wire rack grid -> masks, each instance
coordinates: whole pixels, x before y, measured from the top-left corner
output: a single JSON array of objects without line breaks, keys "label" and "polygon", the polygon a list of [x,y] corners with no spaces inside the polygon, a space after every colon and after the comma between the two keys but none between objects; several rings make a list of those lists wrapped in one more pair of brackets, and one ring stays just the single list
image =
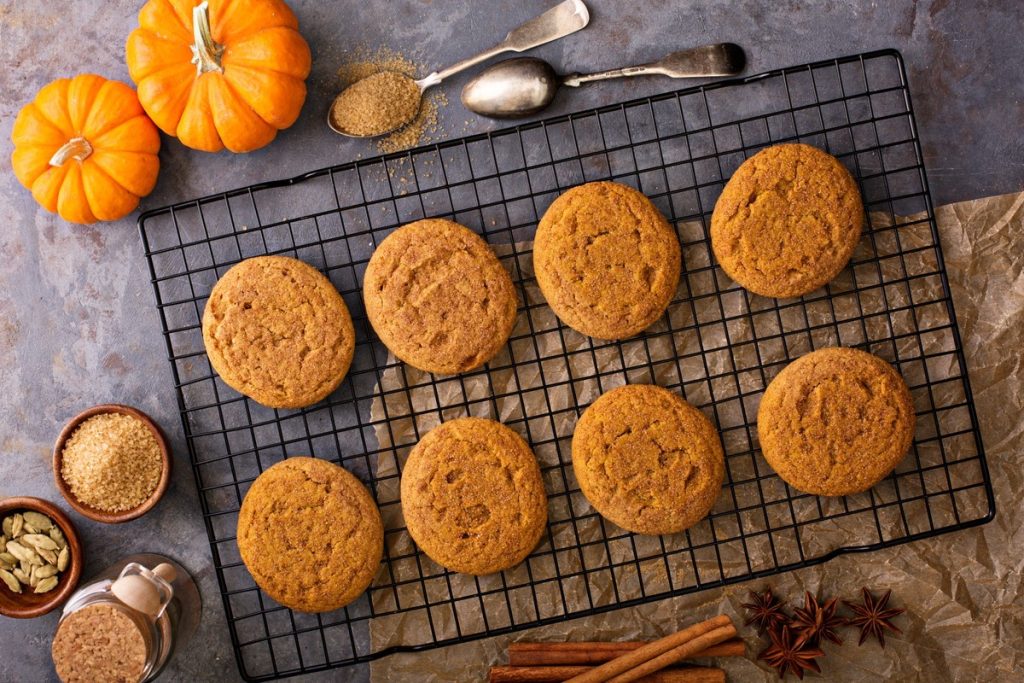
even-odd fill
[{"label": "wire rack grid", "polygon": [[[245,679],[264,680],[367,661],[397,651],[417,650],[484,637],[808,566],[844,552],[876,549],[985,523],[995,509],[938,238],[902,60],[896,51],[882,51],[795,67],[660,95],[312,172],[299,178],[247,187],[145,213],[140,224],[188,446],[235,653]],[[360,297],[360,278],[374,246],[402,223],[428,216],[448,216],[485,236],[512,274],[522,299],[516,327],[505,350],[482,370],[452,378],[420,374],[391,359],[371,331]],[[833,345],[862,347],[892,362],[909,382],[918,415],[913,449],[891,476],[867,493],[838,500],[799,494],[777,478],[758,453],[755,423],[759,395],[786,363],[814,349]],[[450,573],[417,552],[402,524],[398,488],[402,461],[419,436],[442,420],[468,414],[500,419],[521,433],[538,453],[549,497],[549,531],[522,566],[479,579]],[[838,157],[858,179],[868,215],[865,232],[849,267],[829,286],[796,300],[773,300],[751,295],[727,279],[712,259],[706,228],[717,194],[740,162],[766,145],[789,141],[813,143]],[[685,257],[680,287],[664,318],[636,339],[613,343],[586,338],[560,324],[540,297],[531,270],[531,239],[539,217],[560,191],[599,178],[628,183],[646,193],[677,228]],[[339,289],[353,314],[357,335],[355,358],[346,381],[327,401],[302,410],[274,411],[246,399],[221,383],[204,356],[201,311],[215,280],[240,259],[270,252],[296,256],[322,269]],[[715,420],[726,452],[727,480],[711,516],[686,532],[664,537],[636,536],[602,520],[583,499],[571,470],[569,441],[577,415],[601,392],[627,382],[654,382],[679,391]],[[235,541],[237,511],[249,485],[262,470],[285,457],[310,454],[340,463],[369,484],[386,523],[385,559],[368,593],[342,610],[310,616],[280,606],[259,590],[241,562]]]}]

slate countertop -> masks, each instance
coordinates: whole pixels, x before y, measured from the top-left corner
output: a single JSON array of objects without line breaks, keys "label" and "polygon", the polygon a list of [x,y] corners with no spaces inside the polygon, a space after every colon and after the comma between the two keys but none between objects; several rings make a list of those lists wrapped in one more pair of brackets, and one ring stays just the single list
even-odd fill
[{"label": "slate countertop", "polygon": [[[135,218],[89,227],[71,226],[38,208],[10,171],[10,130],[18,110],[52,79],[88,71],[128,81],[123,48],[142,1],[0,0],[0,280],[0,496],[35,495],[63,504],[51,480],[50,449],[64,422],[81,409],[97,403],[120,402],[138,406],[165,427],[177,457],[172,486],[154,512],[127,525],[103,526],[72,515],[87,550],[85,578],[124,555],[142,551],[168,553],[183,563],[198,579],[205,603],[201,629],[187,655],[178,657],[162,680],[238,680],[177,410],[172,381]],[[935,205],[1024,189],[1024,42],[1024,13],[1016,0],[902,0],[844,3],[727,1],[587,0],[593,18],[586,31],[535,51],[562,71],[609,68],[651,59],[674,49],[727,39],[748,49],[748,73],[882,48],[896,48],[903,52]],[[159,187],[141,206],[149,208],[376,154],[372,143],[333,136],[323,124],[326,107],[338,88],[335,72],[352,48],[384,46],[412,55],[427,71],[441,67],[491,45],[513,26],[553,4],[552,0],[476,2],[469,0],[290,0],[315,57],[307,101],[299,121],[267,148],[244,156],[195,152],[165,137]],[[57,612],[31,621],[0,619],[0,639],[18,646],[18,655],[0,657],[0,680],[55,681],[48,653]],[[546,116],[684,87],[667,79],[630,79],[591,85],[559,96]],[[458,93],[472,71],[442,85],[450,104],[441,111],[437,137],[457,137],[501,126],[467,113],[458,102]],[[301,680],[366,680],[365,666]]]}]

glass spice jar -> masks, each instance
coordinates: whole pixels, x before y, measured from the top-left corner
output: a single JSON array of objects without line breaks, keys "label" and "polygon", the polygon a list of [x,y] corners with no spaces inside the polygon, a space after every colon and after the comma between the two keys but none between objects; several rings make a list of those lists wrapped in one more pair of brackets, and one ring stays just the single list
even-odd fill
[{"label": "glass spice jar", "polygon": [[[140,683],[154,680],[173,656],[184,647],[197,628],[201,612],[201,600],[194,580],[182,566],[165,556],[154,554],[136,554],[124,558],[106,569],[71,596],[64,608],[55,633],[52,654],[58,674],[64,679],[89,679],[101,675],[112,680]],[[108,666],[108,670],[101,674],[91,667]]]}]

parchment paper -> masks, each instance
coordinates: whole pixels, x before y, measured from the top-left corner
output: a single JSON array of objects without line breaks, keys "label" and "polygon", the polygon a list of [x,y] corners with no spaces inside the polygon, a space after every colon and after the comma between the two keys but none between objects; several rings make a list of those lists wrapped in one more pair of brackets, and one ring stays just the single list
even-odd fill
[{"label": "parchment paper", "polygon": [[[511,640],[615,640],[655,638],[697,620],[725,612],[742,624],[742,607],[748,592],[770,583],[776,594],[797,602],[806,591],[856,600],[860,585],[893,590],[893,604],[910,609],[898,622],[906,633],[888,639],[884,651],[874,643],[858,647],[852,630],[844,647],[827,645],[823,677],[833,681],[876,680],[925,681],[1024,680],[1024,586],[1021,579],[1024,566],[1024,437],[1021,353],[1024,324],[1024,249],[1024,193],[940,206],[936,214],[997,502],[997,519],[984,526],[867,554],[842,556],[823,565],[758,580],[493,638],[412,654],[393,655],[371,664],[371,681],[483,681],[489,666],[507,663],[504,651]],[[439,385],[437,394],[414,369],[397,367],[381,378],[386,400],[374,400],[373,419],[389,418],[376,432],[382,448],[398,443],[397,456],[403,460],[411,446],[412,412],[434,409],[417,424],[421,434],[441,420],[471,413],[506,421],[548,410],[543,392],[529,392],[522,403],[515,390],[538,380],[507,369]],[[374,651],[396,643],[410,644],[430,641],[425,609],[371,621],[371,640]],[[617,354],[598,357],[604,391],[626,382],[671,382],[672,377],[647,376],[629,368],[643,362],[641,344],[626,344],[621,358]],[[743,628],[750,657],[718,660],[734,681],[778,680],[753,660],[766,643]],[[864,520],[855,515],[820,525],[815,551],[852,543],[866,532]],[[535,350],[540,360],[565,346],[570,352],[569,376],[577,375],[573,363],[593,363],[589,354],[571,355],[584,344],[582,338],[541,333]],[[594,580],[590,597],[568,590],[569,608],[614,600],[610,585],[616,580],[620,593],[639,587],[627,577],[609,575],[607,581]],[[456,575],[449,579],[456,598],[502,587],[494,576],[479,580]],[[465,634],[484,629],[477,600],[459,604],[459,623]],[[439,638],[456,636],[454,621],[447,608],[431,611]],[[930,241],[930,235],[912,225],[899,233],[903,252]],[[558,439],[569,438],[576,416],[568,410],[546,427]],[[642,583],[649,593],[666,589],[671,578],[653,567]],[[589,403],[600,393],[595,381],[582,381],[576,386],[579,403]],[[547,307],[539,306],[533,322],[537,331],[554,329],[554,320]],[[411,543],[405,534],[389,539],[391,553],[410,553]],[[400,599],[422,602],[420,585],[411,583],[399,591]],[[542,466],[559,461],[555,446],[536,450]],[[513,609],[528,609],[529,591],[512,591]],[[722,553],[726,571],[744,569],[742,557]],[[603,533],[597,520],[579,530],[583,541]],[[396,473],[395,463],[382,456],[377,476]],[[513,570],[505,580],[515,586],[528,580],[524,570]],[[932,383],[956,368],[928,367]],[[897,289],[889,293],[888,308],[906,305]],[[598,545],[584,551],[583,562],[600,561]],[[387,480],[396,490],[377,492],[384,498],[398,500],[397,478]],[[559,547],[559,533],[569,533],[567,524],[559,526],[547,541]],[[423,571],[434,575],[440,570],[422,555]],[[698,557],[698,568],[713,570],[714,559]],[[924,345],[939,348],[947,341],[929,336]],[[445,597],[448,586],[437,584],[433,600]],[[760,349],[763,363],[772,363],[771,349]],[[383,520],[389,529],[403,525],[400,518]],[[513,259],[512,267],[530,267],[523,259]],[[529,330],[521,319],[514,336]],[[527,299],[540,302],[539,292],[527,292]],[[401,515],[398,506],[386,506],[392,515]],[[579,375],[593,374],[593,368],[580,368]],[[395,580],[416,578],[413,570]],[[719,414],[720,423],[736,418]]]}]

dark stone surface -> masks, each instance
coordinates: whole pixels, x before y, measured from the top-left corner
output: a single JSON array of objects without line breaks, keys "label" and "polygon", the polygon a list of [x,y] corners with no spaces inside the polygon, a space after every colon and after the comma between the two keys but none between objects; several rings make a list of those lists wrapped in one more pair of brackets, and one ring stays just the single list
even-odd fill
[{"label": "dark stone surface", "polygon": [[[38,208],[10,171],[10,130],[17,110],[51,79],[88,71],[128,81],[123,46],[141,2],[2,0],[0,6],[0,254],[0,411],[1,495],[35,495],[60,502],[48,466],[51,446],[64,421],[82,408],[107,401],[134,404],[154,416],[167,430],[178,458],[172,484],[162,504],[141,520],[109,528],[73,515],[87,549],[85,577],[132,551],[166,552],[183,562],[199,580],[206,606],[200,633],[186,655],[179,657],[164,680],[235,680],[237,676],[192,475],[189,468],[158,319],[133,216],[111,225],[73,227]],[[897,47],[905,58],[935,204],[1019,190],[1024,186],[1023,8],[1017,0],[981,2],[957,0],[826,3],[798,2],[681,2],[588,0],[594,18],[586,31],[535,51],[563,71],[607,68],[650,59],[672,49],[729,39],[748,49],[748,73],[880,48]],[[149,208],[254,182],[281,177],[375,153],[371,143],[335,137],[323,124],[326,107],[338,88],[334,73],[352,47],[383,45],[410,54],[427,69],[443,66],[491,44],[513,25],[551,5],[550,0],[487,3],[455,0],[336,2],[292,0],[315,56],[309,98],[297,124],[266,149],[244,156],[197,153],[165,138],[159,187],[142,205]],[[30,621],[0,620],[0,638],[15,649],[0,657],[0,680],[52,680],[48,649],[57,614]],[[560,95],[548,113],[559,113],[682,87],[666,79],[634,79],[593,85]],[[455,137],[501,126],[466,113],[457,102],[467,74],[442,86],[452,104],[442,111],[439,136]],[[308,680],[364,680],[364,667]]]}]

